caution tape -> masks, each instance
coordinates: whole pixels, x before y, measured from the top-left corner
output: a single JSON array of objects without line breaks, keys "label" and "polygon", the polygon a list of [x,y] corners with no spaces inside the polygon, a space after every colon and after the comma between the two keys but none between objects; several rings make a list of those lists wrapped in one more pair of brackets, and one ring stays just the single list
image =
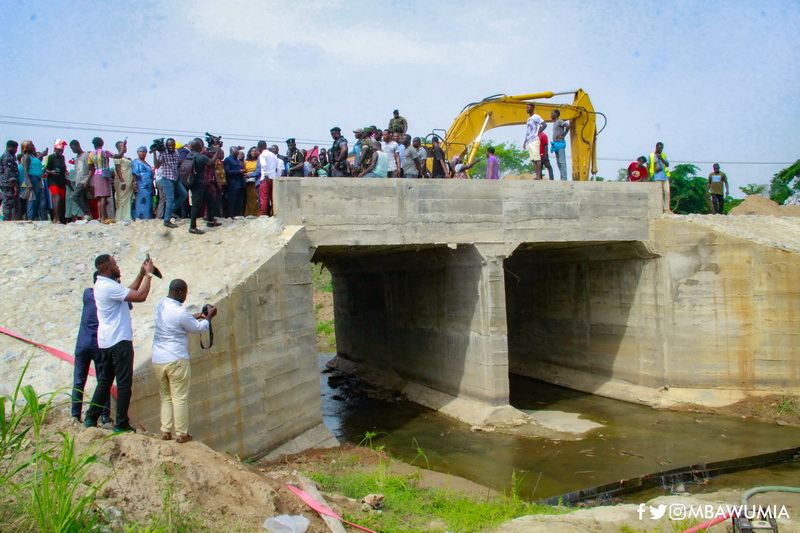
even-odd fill
[{"label": "caution tape", "polygon": [[374,531],[350,522],[346,521],[333,511],[319,503],[306,492],[294,486],[286,484],[285,486],[293,492],[310,507],[317,512],[336,519],[352,527],[368,533],[377,533]]}]

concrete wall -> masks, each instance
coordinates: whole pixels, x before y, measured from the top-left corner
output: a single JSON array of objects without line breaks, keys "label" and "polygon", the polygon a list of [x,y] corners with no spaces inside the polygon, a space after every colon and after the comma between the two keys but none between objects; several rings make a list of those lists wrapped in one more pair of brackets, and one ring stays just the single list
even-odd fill
[{"label": "concrete wall", "polygon": [[305,226],[314,245],[374,245],[448,243],[511,243],[531,242],[644,240],[648,238],[647,220],[661,214],[660,186],[656,183],[639,184],[604,182],[383,179],[341,178],[329,179],[307,178],[281,178],[276,183],[276,205],[281,206],[279,215],[286,224]]},{"label": "concrete wall", "polygon": [[[300,229],[248,277],[217,303],[220,312],[213,322],[215,337],[214,346],[208,350],[201,350],[198,336],[190,337],[192,358],[192,393],[190,397],[190,426],[195,437],[216,449],[232,452],[247,457],[272,448],[321,424],[321,403],[316,352],[316,334],[309,263],[309,244],[304,230]],[[131,410],[148,428],[159,428],[159,400],[157,384],[150,365],[140,365],[136,373],[135,398]]]}]

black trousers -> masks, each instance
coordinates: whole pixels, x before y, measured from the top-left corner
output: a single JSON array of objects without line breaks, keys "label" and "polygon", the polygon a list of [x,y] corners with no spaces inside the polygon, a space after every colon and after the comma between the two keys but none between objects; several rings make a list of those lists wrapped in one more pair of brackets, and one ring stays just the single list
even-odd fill
[{"label": "black trousers", "polygon": [[724,214],[724,196],[720,194],[711,194],[711,197],[714,210],[716,214]]},{"label": "black trousers", "polygon": [[196,228],[196,222],[202,212],[204,202],[206,207],[206,221],[210,222],[214,221],[216,214],[216,199],[202,182],[192,184],[190,189],[192,206],[191,211],[190,228]]},{"label": "black trousers", "polygon": [[111,347],[101,350],[102,355],[103,371],[98,378],[98,384],[92,398],[92,404],[86,412],[85,421],[87,425],[94,425],[100,416],[104,406],[109,400],[112,383],[116,380],[117,388],[117,410],[114,429],[124,430],[130,427],[128,411],[132,393],[133,361],[134,353],[132,341],[121,341]]}]

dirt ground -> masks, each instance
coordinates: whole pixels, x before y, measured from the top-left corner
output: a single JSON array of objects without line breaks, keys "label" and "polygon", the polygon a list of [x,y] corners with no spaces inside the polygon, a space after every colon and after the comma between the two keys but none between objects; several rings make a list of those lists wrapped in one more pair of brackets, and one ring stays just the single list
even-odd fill
[{"label": "dirt ground", "polygon": [[[90,468],[89,482],[113,475],[100,494],[101,508],[111,515],[120,516],[124,523],[149,524],[152,516],[161,516],[168,507],[212,530],[227,531],[261,531],[264,520],[273,516],[302,514],[312,522],[308,530],[312,533],[329,531],[318,515],[283,484],[298,484],[298,475],[327,470],[331,465],[345,460],[355,468],[370,471],[381,461],[397,474],[418,473],[420,486],[424,488],[449,488],[482,498],[495,494],[492,490],[465,479],[417,468],[394,461],[374,450],[346,444],[338,448],[323,450],[311,450],[273,462],[258,462],[250,464],[235,457],[218,452],[197,441],[181,444],[171,441],[162,441],[152,434],[130,433],[114,435],[107,429],[86,428],[74,422],[67,413],[54,411],[48,415],[46,430],[54,435],[60,431],[74,436],[77,451],[83,451],[93,444],[98,447],[100,461]],[[360,512],[360,503],[340,495],[323,494],[331,508],[340,515],[346,509],[356,515]]]},{"label": "dirt ground", "polygon": [[796,217],[800,216],[800,206],[795,205],[781,206],[767,198],[759,195],[751,195],[746,198],[744,202],[732,209],[728,215],[770,215],[778,217],[785,216],[792,217]]},{"label": "dirt ground", "polygon": [[800,427],[800,397],[774,394],[776,395],[758,396],[749,397],[727,406],[719,407],[707,407],[695,404],[681,404],[671,409],[677,411],[715,414],[781,425]]}]

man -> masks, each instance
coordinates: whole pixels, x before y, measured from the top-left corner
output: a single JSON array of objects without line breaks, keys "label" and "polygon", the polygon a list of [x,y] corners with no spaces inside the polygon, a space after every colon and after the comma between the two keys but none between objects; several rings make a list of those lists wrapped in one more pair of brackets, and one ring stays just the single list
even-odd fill
[{"label": "man", "polygon": [[540,154],[542,163],[542,167],[547,169],[549,177],[549,180],[554,181],[554,175],[552,167],[549,160],[548,150],[548,146],[549,142],[547,135],[543,132],[539,133],[540,147]]},{"label": "man", "polygon": [[[280,172],[282,165],[276,154],[271,150],[265,150],[259,155],[258,162],[260,169],[260,173],[257,177],[256,187],[258,188],[260,205],[260,210],[259,214],[262,216],[273,216],[275,213],[273,199],[274,179],[280,176]],[[273,147],[277,150],[277,146]]]},{"label": "man", "polygon": [[647,159],[643,156],[639,156],[637,160],[629,165],[627,169],[627,177],[629,182],[648,181],[649,173],[646,165]]},{"label": "man", "polygon": [[523,144],[523,150],[527,148],[534,168],[536,180],[542,180],[542,171],[541,150],[539,135],[545,128],[545,124],[541,117],[534,113],[535,107],[533,103],[528,103],[526,107],[526,111],[529,116],[526,123],[526,135]]},{"label": "man", "polygon": [[305,160],[301,151],[297,149],[295,137],[286,140],[287,148],[287,152],[286,156],[289,164],[288,177],[304,177],[304,164]]},{"label": "man", "polygon": [[20,204],[19,200],[20,186],[19,170],[16,158],[16,154],[18,147],[18,143],[13,140],[7,140],[6,149],[0,158],[0,191],[3,195],[3,216],[5,221],[20,220]]},{"label": "man", "polygon": [[[713,171],[708,178],[708,191],[711,195],[713,207],[716,214],[724,214],[724,207],[725,195],[729,195],[729,188],[727,176],[724,172],[720,172],[720,166],[716,162],[713,166]],[[723,183],[724,185],[724,196],[723,193]]]},{"label": "man", "polygon": [[393,117],[390,121],[388,127],[389,132],[394,133],[406,134],[408,125],[406,119],[400,116],[399,112],[396,108],[393,112]]},{"label": "man", "polygon": [[428,157],[426,148],[421,144],[421,140],[419,137],[415,137],[412,141],[412,146],[416,149],[420,159],[421,167],[420,178],[430,178],[431,176],[427,169],[427,157]]},{"label": "man", "polygon": [[166,199],[164,214],[164,226],[173,229],[178,226],[170,221],[175,208],[179,208],[187,198],[188,194],[184,186],[179,180],[179,166],[180,160],[178,152],[176,150],[176,141],[172,138],[166,139],[166,151],[157,153],[155,157],[154,165],[156,169],[162,168],[162,183]]},{"label": "man", "polygon": [[399,160],[398,153],[398,143],[393,140],[393,136],[391,132],[384,132],[383,141],[381,145],[381,149],[388,159],[388,168],[387,166],[388,177],[398,177]]},{"label": "man", "polygon": [[[403,177],[408,178],[418,178],[423,174],[422,164],[418,151],[412,144],[411,135],[406,134],[403,139],[403,144],[405,147],[405,152],[403,160]],[[420,141],[417,137],[415,140]]]},{"label": "man", "polygon": [[278,178],[279,177],[288,175],[288,158],[284,155],[279,153],[279,147],[276,145],[272,145],[269,149],[280,161]]},{"label": "man", "polygon": [[402,177],[403,173],[403,169],[406,146],[404,139],[404,135],[400,133],[394,133],[393,138],[394,142],[398,144],[397,150],[398,158],[398,171],[397,177]]},{"label": "man", "polygon": [[358,168],[360,164],[360,158],[363,144],[362,139],[362,135],[364,130],[361,128],[352,131],[356,140],[354,144],[354,153],[355,157],[354,164],[355,168]]},{"label": "man", "polygon": [[348,145],[347,141],[341,134],[341,128],[335,127],[329,131],[334,141],[332,146],[328,154],[328,159],[331,165],[332,177],[342,177],[348,175],[347,163],[348,151]]},{"label": "man", "polygon": [[566,136],[570,128],[569,122],[560,119],[560,110],[552,110],[551,117],[554,123],[553,132],[553,138],[551,144],[551,152],[555,153],[556,158],[561,180],[567,180],[566,155]]},{"label": "man", "polygon": [[441,179],[447,177],[449,174],[446,164],[446,159],[443,151],[440,146],[439,138],[435,135],[432,139],[433,157],[433,169],[432,174],[434,179]]},{"label": "man", "polygon": [[186,158],[192,160],[193,176],[192,183],[190,187],[191,199],[191,212],[189,233],[200,235],[206,233],[197,228],[197,220],[201,215],[204,201],[206,205],[206,221],[207,227],[214,227],[222,225],[215,220],[216,212],[216,199],[209,189],[206,182],[207,170],[213,173],[215,169],[216,161],[220,159],[223,152],[217,139],[212,146],[213,157],[203,154],[204,143],[201,139],[197,138],[190,143],[191,152]]},{"label": "man", "polygon": [[663,152],[663,142],[658,142],[655,148],[655,152],[651,153],[649,157],[649,168],[648,170],[651,181],[656,181],[661,183],[662,195],[662,209],[664,213],[670,211],[670,188],[669,179],[670,175],[669,168],[669,164],[666,156]]},{"label": "man", "polygon": [[223,160],[223,167],[226,175],[227,183],[227,213],[230,218],[244,215],[244,193],[245,189],[244,166],[243,162],[239,158],[239,147],[233,146],[229,149],[230,155]]},{"label": "man", "polygon": [[[94,363],[97,380],[103,373],[102,354],[97,342],[98,318],[93,288],[86,288],[83,294],[83,308],[75,350],[75,358],[73,378],[71,409],[72,416],[79,422],[81,422],[83,393],[87,379],[91,363]],[[101,416],[102,424],[112,423],[110,416],[110,402],[106,402]],[[96,283],[98,274],[95,270],[92,282]]]},{"label": "man", "polygon": [[367,177],[384,178],[388,177],[388,158],[386,154],[382,152],[381,146],[379,143],[375,143],[373,147],[370,161],[366,168],[361,172],[360,176]]},{"label": "man", "polygon": [[65,213],[65,205],[67,186],[67,177],[66,160],[63,154],[66,142],[59,139],[54,140],[54,152],[47,156],[46,162],[44,166],[45,172],[48,178],[48,187],[52,201],[52,221],[54,224],[67,223],[64,219]]},{"label": "man", "polygon": [[158,303],[155,313],[155,328],[152,351],[152,364],[155,375],[158,380],[161,405],[161,440],[171,440],[173,424],[177,443],[185,443],[193,439],[188,430],[188,397],[191,378],[188,348],[188,333],[200,333],[209,329],[211,320],[217,313],[216,307],[209,305],[205,308],[207,314],[199,313],[192,315],[182,307],[188,293],[188,287],[185,281],[176,278],[170,283],[168,295]]},{"label": "man", "polygon": [[499,180],[499,161],[495,154],[495,148],[491,146],[487,148],[487,155],[486,178],[488,179]]},{"label": "man", "polygon": [[91,219],[91,211],[88,203],[89,195],[92,189],[92,181],[90,178],[88,163],[89,154],[83,151],[79,141],[73,139],[69,145],[75,156],[74,160],[75,168],[75,185],[71,192],[73,200],[84,214],[84,219]]},{"label": "man", "polygon": [[102,355],[103,371],[99,377],[97,387],[92,398],[92,404],[86,412],[84,423],[86,427],[95,427],[105,404],[109,399],[111,386],[115,379],[117,384],[117,409],[114,432],[136,431],[129,423],[128,412],[132,391],[133,365],[133,337],[129,303],[145,302],[150,290],[150,279],[154,270],[153,262],[148,258],[144,261],[134,282],[127,289],[116,280],[121,279],[121,272],[114,257],[104,254],[96,257],[95,265],[98,275],[94,288],[95,303],[97,307],[98,329],[98,345]]}]

